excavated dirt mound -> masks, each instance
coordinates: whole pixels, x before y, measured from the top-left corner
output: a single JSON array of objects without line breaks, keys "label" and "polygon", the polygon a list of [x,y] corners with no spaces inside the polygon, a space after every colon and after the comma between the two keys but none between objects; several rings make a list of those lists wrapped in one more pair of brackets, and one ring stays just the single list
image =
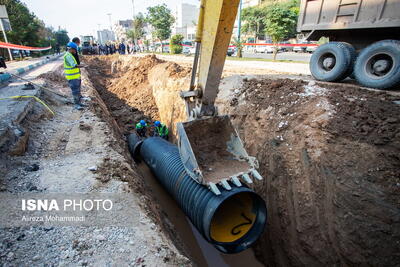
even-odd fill
[{"label": "excavated dirt mound", "polygon": [[[253,187],[266,200],[268,208],[268,228],[255,247],[258,255],[266,265],[291,266],[351,266],[358,265],[391,266],[400,264],[398,245],[400,238],[399,198],[400,178],[400,94],[365,90],[353,85],[323,84],[287,79],[246,78],[242,76],[233,76],[223,79],[217,101],[220,113],[230,114],[249,154],[257,157],[260,164],[259,170],[265,179]],[[171,126],[184,119],[184,105],[177,93],[188,87],[188,77],[190,69],[181,67],[173,63],[161,61],[153,56],[125,59],[109,57],[87,57],[91,78],[111,113],[125,133],[131,132],[139,119],[153,120],[160,118]]]},{"label": "excavated dirt mound", "polygon": [[288,79],[273,80],[267,79],[245,79],[242,85],[224,105],[224,110],[231,114],[235,125],[239,130],[248,152],[259,159],[261,173],[265,180],[255,188],[267,202],[269,214],[267,231],[257,244],[258,255],[268,264],[282,266],[316,266],[351,265],[393,266],[400,264],[400,255],[397,250],[400,237],[399,199],[400,177],[400,114],[399,95],[372,91],[353,86],[337,85],[323,85]]},{"label": "excavated dirt mound", "polygon": [[[123,130],[125,134],[134,131],[134,126],[139,120],[143,119],[149,122],[156,120],[160,120],[160,117],[153,93],[152,87],[149,83],[148,76],[149,72],[156,66],[166,62],[159,59],[154,55],[150,55],[142,58],[132,58],[129,60],[124,60],[114,56],[86,57],[85,59],[89,66],[87,69],[91,77],[90,78],[108,107],[112,115]],[[174,63],[166,63],[165,69],[158,75],[176,78],[180,78],[186,76],[189,71]]]}]

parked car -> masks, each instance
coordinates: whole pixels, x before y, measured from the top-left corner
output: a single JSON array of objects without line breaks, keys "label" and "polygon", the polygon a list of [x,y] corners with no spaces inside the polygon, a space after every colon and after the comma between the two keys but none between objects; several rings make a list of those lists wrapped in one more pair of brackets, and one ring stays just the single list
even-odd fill
[{"label": "parked car", "polygon": [[182,52],[182,53],[187,55],[194,54],[195,52],[195,47],[193,46],[184,46]]},{"label": "parked car", "polygon": [[312,53],[319,47],[317,46],[307,46],[306,51],[308,53]]},{"label": "parked car", "polygon": [[228,56],[232,56],[235,52],[235,49],[232,47],[228,47],[227,54]]},{"label": "parked car", "polygon": [[299,53],[302,53],[306,52],[306,47],[300,46],[297,46],[293,47],[293,52],[297,53],[301,52]]},{"label": "parked car", "polygon": [[[287,44],[285,45],[279,46],[280,51],[283,52],[292,52],[293,50],[293,46],[290,46],[290,44],[292,44],[288,41],[284,41],[284,42],[281,43],[283,44]],[[289,46],[287,46],[288,44]]]},{"label": "parked car", "polygon": [[256,45],[254,51],[254,53],[273,53],[275,47],[270,45]]}]

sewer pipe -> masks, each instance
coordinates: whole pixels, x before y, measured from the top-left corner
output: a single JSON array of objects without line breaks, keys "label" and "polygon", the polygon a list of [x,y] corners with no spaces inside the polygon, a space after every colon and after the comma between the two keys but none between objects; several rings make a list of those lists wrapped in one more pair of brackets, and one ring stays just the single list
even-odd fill
[{"label": "sewer pipe", "polygon": [[206,187],[194,181],[186,172],[182,163],[177,146],[159,137],[150,137],[145,139],[141,139],[135,134],[131,134],[128,139],[129,149],[135,160],[143,160],[148,166],[158,180],[175,200],[193,224],[206,240],[223,253],[238,253],[250,247],[258,238],[262,234],[266,224],[267,212],[265,202],[260,196],[250,189],[244,186],[240,187],[232,187],[230,191],[222,189],[220,195],[215,195]]}]

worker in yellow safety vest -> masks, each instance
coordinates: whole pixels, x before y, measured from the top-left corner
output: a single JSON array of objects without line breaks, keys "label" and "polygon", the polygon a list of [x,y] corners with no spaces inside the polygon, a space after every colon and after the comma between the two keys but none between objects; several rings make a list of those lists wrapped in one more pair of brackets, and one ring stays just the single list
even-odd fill
[{"label": "worker in yellow safety vest", "polygon": [[74,102],[74,108],[78,110],[82,110],[85,105],[81,101],[82,96],[81,93],[81,74],[80,69],[84,66],[78,64],[73,54],[78,52],[78,46],[73,42],[69,42],[67,45],[67,51],[64,56],[64,73],[69,85],[71,89]]}]

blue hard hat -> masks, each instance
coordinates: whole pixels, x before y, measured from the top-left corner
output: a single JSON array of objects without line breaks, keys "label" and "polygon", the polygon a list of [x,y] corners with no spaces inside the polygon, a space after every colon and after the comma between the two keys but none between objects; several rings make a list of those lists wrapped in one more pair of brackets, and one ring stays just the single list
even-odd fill
[{"label": "blue hard hat", "polygon": [[145,124],[146,126],[146,122],[144,120],[140,120],[140,124],[144,126]]},{"label": "blue hard hat", "polygon": [[156,121],[154,122],[155,126],[160,126],[161,125],[160,121]]},{"label": "blue hard hat", "polygon": [[74,48],[72,49],[78,50],[78,48],[77,44],[73,42],[69,42],[67,45],[67,47]]}]

